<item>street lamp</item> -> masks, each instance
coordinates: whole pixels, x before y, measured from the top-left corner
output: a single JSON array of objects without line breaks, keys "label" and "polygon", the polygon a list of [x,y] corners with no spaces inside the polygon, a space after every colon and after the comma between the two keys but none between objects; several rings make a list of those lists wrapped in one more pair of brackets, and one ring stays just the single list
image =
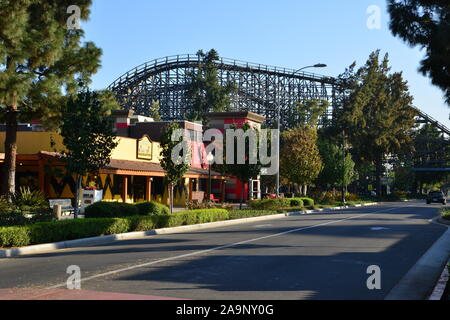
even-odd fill
[{"label": "street lamp", "polygon": [[[280,106],[279,97],[277,96],[275,103],[277,110],[277,122],[278,136],[277,141],[278,139],[277,150],[277,159],[278,167],[276,181],[276,192],[278,199],[280,196],[280,145],[281,123],[281,113]],[[320,63],[313,65],[304,67],[294,72],[294,75],[303,70],[309,68],[323,68],[327,67],[327,65],[322,63]]]},{"label": "street lamp", "polygon": [[209,171],[208,189],[208,202],[212,201],[211,200],[211,179],[211,167],[213,163],[214,159],[214,155],[210,152],[207,156],[206,161],[207,159]]},{"label": "street lamp", "polygon": [[324,68],[328,66],[325,64],[320,63],[313,65],[304,67],[296,71],[294,74],[296,74],[301,71],[308,68]]}]

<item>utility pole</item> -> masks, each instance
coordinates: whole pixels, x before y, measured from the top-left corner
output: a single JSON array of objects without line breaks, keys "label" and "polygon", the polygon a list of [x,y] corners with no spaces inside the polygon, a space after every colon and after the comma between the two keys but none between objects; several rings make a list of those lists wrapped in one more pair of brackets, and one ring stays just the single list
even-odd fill
[{"label": "utility pole", "polygon": [[342,165],[343,163],[342,172],[342,202],[345,206],[346,200],[346,194],[345,175],[345,163],[346,158],[345,137],[345,130],[343,130],[343,154]]},{"label": "utility pole", "polygon": [[279,99],[277,96],[276,100],[277,116],[277,127],[278,131],[277,138],[277,162],[278,166],[276,182],[276,193],[278,199],[280,196],[280,146],[281,125],[281,113]]},{"label": "utility pole", "polygon": [[[277,111],[277,123],[278,135],[277,139],[278,143],[277,148],[277,161],[278,167],[276,181],[276,194],[278,199],[280,196],[280,147],[281,125],[281,114],[280,95],[278,89],[275,93],[276,95],[275,100],[275,104]],[[294,72],[293,75],[294,75],[303,70],[309,68],[323,68],[327,67],[327,65],[322,63],[320,63],[313,65],[304,67]]]}]

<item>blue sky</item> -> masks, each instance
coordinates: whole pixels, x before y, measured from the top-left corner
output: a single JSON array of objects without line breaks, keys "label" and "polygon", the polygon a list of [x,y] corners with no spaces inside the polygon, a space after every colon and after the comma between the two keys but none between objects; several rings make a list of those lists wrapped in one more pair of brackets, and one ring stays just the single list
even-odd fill
[{"label": "blue sky", "polygon": [[[360,66],[366,61],[370,53],[377,49],[389,53],[392,71],[402,71],[409,84],[416,106],[450,127],[449,110],[444,101],[442,92],[431,84],[430,80],[417,72],[422,55],[418,48],[411,48],[398,38],[393,37],[388,27],[389,19],[386,9],[386,0],[222,0],[93,0],[90,21],[82,23],[82,27],[86,32],[86,40],[93,41],[103,49],[102,68],[93,78],[93,89],[103,89],[121,75],[139,64],[164,56],[196,52],[200,49],[207,50],[214,48],[224,57],[259,63],[292,68],[299,68],[320,62],[328,65],[327,69],[307,70],[335,77],[354,61]],[[366,8],[374,4],[381,8],[381,29],[370,30],[366,24],[369,17]]]}]

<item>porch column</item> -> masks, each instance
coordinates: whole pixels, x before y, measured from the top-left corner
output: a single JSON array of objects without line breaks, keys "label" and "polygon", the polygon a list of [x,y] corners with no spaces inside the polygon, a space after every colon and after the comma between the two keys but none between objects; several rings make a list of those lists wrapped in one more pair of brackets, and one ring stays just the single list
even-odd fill
[{"label": "porch column", "polygon": [[189,182],[189,197],[188,195],[189,201],[192,201],[193,195],[192,196],[193,190],[193,181],[190,177]]},{"label": "porch column", "polygon": [[125,204],[127,202],[128,194],[128,178],[127,176],[123,176],[122,194],[122,199]]},{"label": "porch column", "polygon": [[43,160],[39,160],[38,165],[39,163],[38,177],[39,175],[39,189],[42,193],[46,194],[45,185],[45,172],[44,167]]},{"label": "porch column", "polygon": [[225,184],[225,180],[221,180],[220,184],[221,192],[221,201],[224,203],[226,199],[225,196],[225,188],[226,188]]},{"label": "porch column", "polygon": [[146,193],[145,200],[147,201],[151,201],[152,187],[152,178],[150,177],[146,177]]}]

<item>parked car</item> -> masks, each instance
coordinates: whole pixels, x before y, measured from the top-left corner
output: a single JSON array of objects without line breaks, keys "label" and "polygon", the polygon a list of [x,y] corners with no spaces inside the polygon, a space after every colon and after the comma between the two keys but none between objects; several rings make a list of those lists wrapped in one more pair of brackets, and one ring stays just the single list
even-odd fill
[{"label": "parked car", "polygon": [[445,197],[443,192],[439,191],[433,191],[428,194],[426,202],[428,203],[426,204],[437,203],[441,203],[444,205],[446,205],[447,201]]}]

